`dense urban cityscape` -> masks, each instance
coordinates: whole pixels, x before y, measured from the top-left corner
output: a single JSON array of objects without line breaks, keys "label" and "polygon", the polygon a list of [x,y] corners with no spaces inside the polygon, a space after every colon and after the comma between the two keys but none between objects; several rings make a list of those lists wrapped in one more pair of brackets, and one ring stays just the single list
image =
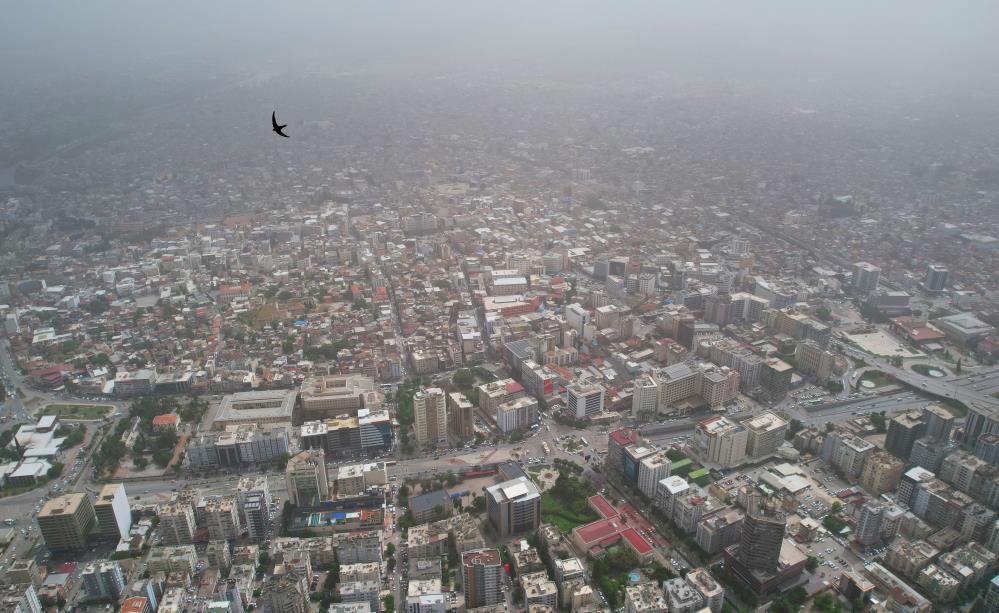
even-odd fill
[{"label": "dense urban cityscape", "polygon": [[[432,73],[339,72],[316,59],[296,75],[249,69],[203,79],[173,74],[105,77],[102,85],[51,74],[2,96],[16,111],[0,153],[0,610],[147,613],[446,613],[999,612],[999,124],[992,90],[960,95],[890,81],[872,97],[818,77],[772,91],[756,83],[629,68],[595,80],[494,66]],[[276,89],[289,139],[269,133]],[[88,104],[120,111],[93,121]],[[86,102],[65,108],[57,89]]]}]

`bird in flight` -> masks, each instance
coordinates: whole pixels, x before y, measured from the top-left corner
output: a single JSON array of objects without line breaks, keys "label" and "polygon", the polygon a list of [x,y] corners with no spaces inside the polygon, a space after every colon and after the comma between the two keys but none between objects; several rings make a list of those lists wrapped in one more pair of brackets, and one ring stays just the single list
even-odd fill
[{"label": "bird in flight", "polygon": [[281,125],[278,124],[276,118],[276,111],[272,113],[272,121],[273,131],[282,137],[289,138],[289,135],[284,134],[282,130],[287,126],[287,124]]}]

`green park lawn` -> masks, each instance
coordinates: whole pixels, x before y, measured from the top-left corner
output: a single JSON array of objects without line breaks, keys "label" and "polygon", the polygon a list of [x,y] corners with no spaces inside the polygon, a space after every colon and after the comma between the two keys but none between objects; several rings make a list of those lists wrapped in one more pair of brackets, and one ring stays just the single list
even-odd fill
[{"label": "green park lawn", "polygon": [[103,419],[114,407],[110,405],[68,404],[63,404],[51,404],[43,408],[41,415],[56,415],[62,418],[68,419],[95,420]]},{"label": "green park lawn", "polygon": [[562,505],[560,501],[548,491],[542,495],[541,513],[542,515],[542,521],[557,526],[563,533],[568,534],[577,526],[586,524],[598,519],[597,514],[591,510],[588,514],[584,514],[576,513]]}]

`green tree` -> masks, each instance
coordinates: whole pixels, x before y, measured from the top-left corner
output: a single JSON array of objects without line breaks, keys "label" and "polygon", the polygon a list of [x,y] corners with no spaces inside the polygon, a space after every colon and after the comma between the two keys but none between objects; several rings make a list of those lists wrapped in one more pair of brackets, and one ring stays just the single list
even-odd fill
[{"label": "green tree", "polygon": [[808,556],[806,563],[806,569],[809,571],[814,571],[819,565],[819,561],[817,557],[813,556]]},{"label": "green tree", "polygon": [[887,430],[887,419],[884,411],[879,412],[870,414],[869,417],[872,423],[875,427],[878,433],[885,433]]},{"label": "green tree", "polygon": [[800,421],[796,419],[792,419],[789,424],[788,429],[786,433],[786,440],[792,440],[797,433],[804,429],[804,424]]},{"label": "green tree", "polygon": [[452,377],[452,381],[454,385],[462,389],[470,388],[475,382],[475,377],[471,370],[466,368],[462,368],[457,370]]},{"label": "green tree", "polygon": [[383,597],[382,601],[384,606],[384,613],[394,613],[395,601],[394,596],[390,594]]}]

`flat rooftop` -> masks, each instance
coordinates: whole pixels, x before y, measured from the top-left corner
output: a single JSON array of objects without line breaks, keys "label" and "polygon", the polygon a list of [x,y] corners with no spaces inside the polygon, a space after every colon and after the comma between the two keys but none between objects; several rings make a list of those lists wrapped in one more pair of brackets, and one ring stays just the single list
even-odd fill
[{"label": "flat rooftop", "polygon": [[290,423],[298,393],[294,390],[268,390],[264,391],[241,392],[224,396],[215,418],[214,422],[287,419]]},{"label": "flat rooftop", "polygon": [[84,493],[68,494],[49,500],[38,514],[39,518],[64,515],[71,515],[75,513],[81,504],[88,496]]}]

